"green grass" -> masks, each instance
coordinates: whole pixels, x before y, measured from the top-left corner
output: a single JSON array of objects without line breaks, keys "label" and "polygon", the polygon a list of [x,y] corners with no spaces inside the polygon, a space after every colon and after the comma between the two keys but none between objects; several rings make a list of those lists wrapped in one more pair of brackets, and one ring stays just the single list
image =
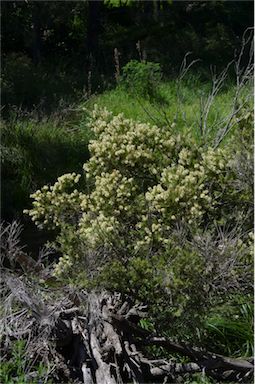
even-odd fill
[{"label": "green grass", "polygon": [[[26,376],[31,370],[31,362],[27,356],[26,349],[26,344],[25,340],[17,340],[12,342],[11,346],[11,350],[9,352],[9,356],[1,356],[0,363],[0,382],[3,384],[15,384],[13,383],[26,384],[31,383],[31,379],[27,379]],[[36,376],[34,380],[36,382],[46,383],[51,384],[53,383],[51,379],[47,379],[47,374],[48,368],[41,362],[33,365],[32,369],[33,373],[36,372]]]},{"label": "green grass", "polygon": [[[216,382],[211,378],[202,373],[195,373],[197,374],[190,375],[184,382],[184,384],[212,384]],[[219,382],[217,383],[219,384]]]},{"label": "green grass", "polygon": [[2,141],[1,145],[2,149],[2,197],[1,201],[2,205],[2,217],[8,219],[14,216],[21,215],[24,208],[30,203],[29,194],[46,184],[54,182],[58,176],[68,172],[81,172],[83,164],[89,157],[88,145],[90,134],[87,128],[87,116],[84,112],[82,116],[70,116],[63,119],[53,116],[50,118],[42,120],[38,120],[33,117],[19,117],[3,122],[1,127]]},{"label": "green grass", "polygon": [[[120,86],[93,97],[85,104],[90,110],[96,104],[109,110],[116,114],[123,113],[125,117],[145,122],[161,125],[170,125],[174,122],[174,127],[170,128],[178,132],[185,132],[189,129],[197,139],[201,136],[199,127],[200,121],[201,99],[205,100],[207,98],[211,88],[211,83],[200,81],[198,77],[191,75],[179,84],[174,80],[162,82],[157,86],[157,93],[160,97],[159,100],[155,99],[150,100],[142,97],[133,95],[126,89]],[[231,109],[235,88],[234,83],[228,82],[215,98],[208,117],[208,126],[217,126],[216,122],[227,116]]]},{"label": "green grass", "polygon": [[254,329],[253,325],[254,317],[254,307],[252,303],[252,298],[247,296],[228,303],[219,309],[215,308],[215,313],[207,319],[205,326],[208,339],[208,344],[215,352],[233,356],[240,356],[249,357],[254,355]]}]

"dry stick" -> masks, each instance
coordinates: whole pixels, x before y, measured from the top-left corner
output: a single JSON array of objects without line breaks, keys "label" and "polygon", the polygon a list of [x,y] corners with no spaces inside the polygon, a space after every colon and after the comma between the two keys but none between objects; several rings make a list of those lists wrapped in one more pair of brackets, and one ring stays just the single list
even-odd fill
[{"label": "dry stick", "polygon": [[215,149],[219,146],[223,139],[225,138],[232,128],[237,122],[238,121],[234,121],[234,119],[246,104],[248,101],[252,96],[250,95],[247,96],[242,103],[238,106],[238,100],[241,90],[241,88],[239,88],[236,93],[231,113],[225,118],[222,122],[226,121],[226,125],[219,131],[215,141],[214,148]]},{"label": "dry stick", "polygon": [[179,353],[190,358],[195,360],[197,364],[209,370],[215,369],[217,368],[232,369],[240,371],[253,370],[253,365],[249,362],[245,360],[229,358],[221,355],[206,351],[202,351],[193,347],[191,347],[185,344],[179,344],[172,341],[164,337],[151,336],[150,332],[139,327],[127,320],[122,316],[111,314],[112,321],[121,327],[121,328],[128,329],[132,332],[140,336],[146,337],[144,341],[143,340],[144,345],[156,345],[161,346],[173,352]]},{"label": "dry stick", "polygon": [[87,355],[87,358],[85,362],[82,362],[81,368],[83,376],[83,379],[84,383],[89,384],[93,384],[94,382],[93,378],[91,365],[92,359],[90,352],[89,338],[88,331],[83,329],[80,323],[76,317],[75,325],[74,323],[72,324],[74,328],[77,327],[81,335],[82,335],[83,341]]},{"label": "dry stick", "polygon": [[[242,103],[238,106],[240,95],[243,88],[252,77],[254,68],[253,59],[253,43],[252,39],[253,35],[253,28],[247,28],[244,33],[242,38],[242,42],[241,49],[238,56],[234,61],[234,64],[236,76],[236,90],[230,114],[226,118],[226,123],[221,130],[219,130],[218,134],[215,140],[214,148],[217,148],[224,138],[235,124],[233,121],[235,117],[247,102],[251,96],[249,94]],[[241,67],[241,62],[244,54],[244,50],[250,43],[249,55],[249,59],[247,64],[243,70]],[[247,38],[246,37],[246,33],[250,32]]]},{"label": "dry stick", "polygon": [[145,108],[143,104],[139,99],[137,96],[137,101],[140,106],[141,106],[143,110],[155,124],[160,125],[161,122],[160,121],[158,118],[152,116],[149,111]]},{"label": "dry stick", "polygon": [[94,328],[91,332],[90,339],[90,343],[93,356],[95,359],[97,364],[97,368],[95,374],[97,383],[113,384],[117,384],[116,380],[115,379],[111,374],[110,365],[104,362],[102,355],[102,352],[97,338],[96,331]]},{"label": "dry stick", "polygon": [[244,371],[249,370],[253,370],[254,368],[253,364],[245,360],[239,359],[229,358],[221,355],[206,351],[201,351],[198,349],[182,344],[175,343],[168,339],[164,337],[151,337],[145,341],[145,344],[152,345],[156,345],[161,346],[171,351],[177,352],[196,360],[197,364],[201,365],[205,367],[209,370],[220,368],[231,369]]},{"label": "dry stick", "polygon": [[[236,78],[238,87],[243,80],[244,80],[244,76],[243,76],[249,68],[253,67],[253,45],[252,43],[253,33],[254,28],[247,28],[244,32],[244,33],[242,37],[242,42],[241,49],[236,61],[235,62],[235,67],[237,79]],[[242,72],[241,67],[241,61],[244,53],[245,47],[251,42],[249,53],[249,60],[247,65]],[[250,33],[247,38],[246,40],[246,35],[249,31]]]},{"label": "dry stick", "polygon": [[115,70],[115,78],[117,83],[119,82],[120,78],[120,63],[119,58],[120,54],[117,48],[114,48],[114,54]]},{"label": "dry stick", "polygon": [[158,367],[154,367],[150,369],[150,372],[153,377],[161,377],[165,375],[177,374],[192,373],[201,372],[202,370],[197,363],[192,363],[180,364],[176,363],[169,363]]},{"label": "dry stick", "polygon": [[20,235],[22,231],[22,225],[20,225],[18,221],[14,220],[11,224],[7,224],[7,225],[3,222],[1,222],[0,227],[1,252],[0,257],[0,266],[3,267],[3,263],[5,258],[7,258],[10,263],[10,264],[13,268],[15,264],[15,258],[17,254],[21,252],[24,247],[20,245]]},{"label": "dry stick", "polygon": [[236,103],[234,104],[233,105],[232,111],[226,119],[223,120],[228,122],[227,123],[219,133],[216,138],[214,146],[214,149],[216,149],[234,126],[236,122],[234,121],[233,121],[236,116],[242,109],[245,106],[246,102],[253,96],[248,96],[244,99],[246,100],[238,107],[237,106],[237,96],[236,99]]},{"label": "dry stick", "polygon": [[[180,86],[181,82],[189,70],[193,65],[202,60],[198,59],[192,60],[187,66],[187,60],[188,56],[192,54],[192,52],[187,52],[185,55],[180,67],[179,73],[177,78],[176,81],[177,89],[176,87],[177,104],[177,108],[176,113],[174,119],[176,121],[178,117],[181,103]],[[169,120],[166,111],[163,109],[162,111],[154,106],[152,108],[156,111],[163,120],[169,128],[172,128],[172,124]],[[139,103],[144,111],[149,117],[151,120],[157,124],[161,124],[161,122],[158,118],[152,117],[151,113],[145,108],[138,98],[137,99],[138,103]],[[186,117],[185,119],[183,115],[183,117],[186,122]]]},{"label": "dry stick", "polygon": [[[201,118],[200,116],[201,125],[200,130],[202,134],[202,136],[207,136],[210,132],[207,125],[208,117],[213,103],[216,96],[222,88],[226,79],[230,65],[231,66],[233,62],[232,60],[227,66],[220,74],[218,77],[215,72],[215,68],[211,67],[212,79],[212,89],[201,111]],[[201,105],[202,107],[202,102]]]},{"label": "dry stick", "polygon": [[134,384],[138,384],[144,382],[143,372],[139,363],[139,362],[130,349],[129,342],[125,339],[122,344],[123,348],[123,355],[126,365],[127,365],[130,376],[132,376],[133,382]]},{"label": "dry stick", "polygon": [[[217,137],[215,139],[214,148],[217,148],[224,138],[235,124],[234,118],[247,102],[250,96],[246,97],[244,101],[238,106],[241,91],[246,83],[251,79],[253,72],[253,55],[252,32],[252,28],[247,28],[243,35],[241,48],[238,56],[228,64],[226,68],[217,76],[214,69],[214,72],[212,69],[212,89],[205,102],[201,97],[200,104],[200,116],[199,120],[200,122],[199,126],[201,135],[208,138],[209,135],[217,125],[221,127],[218,131]],[[208,117],[215,98],[222,88],[226,79],[229,67],[234,64],[236,76],[236,89],[230,113],[220,121],[208,128]],[[249,52],[249,61],[244,69],[241,68],[241,63],[245,49],[249,44],[251,44]],[[251,33],[246,37],[248,30]]]},{"label": "dry stick", "polygon": [[187,58],[193,53],[191,52],[187,52],[185,55],[180,67],[179,73],[177,78],[176,81],[177,88],[176,89],[177,103],[177,107],[176,111],[175,120],[179,119],[178,118],[180,107],[182,103],[181,100],[181,96],[180,89],[181,82],[188,72],[191,67],[196,63],[202,60],[198,59],[196,59],[190,62],[191,63],[187,65]]}]

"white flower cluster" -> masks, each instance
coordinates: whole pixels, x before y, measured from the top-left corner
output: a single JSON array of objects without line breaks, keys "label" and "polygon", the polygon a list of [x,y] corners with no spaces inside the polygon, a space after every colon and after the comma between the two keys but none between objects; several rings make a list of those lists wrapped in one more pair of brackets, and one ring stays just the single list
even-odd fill
[{"label": "white flower cluster", "polygon": [[120,227],[120,220],[123,222],[128,220],[134,215],[137,208],[136,204],[134,204],[137,194],[137,188],[133,178],[128,178],[124,176],[118,170],[114,170],[110,173],[106,172],[102,172],[101,176],[95,176],[95,187],[93,192],[81,203],[81,207],[84,212],[79,223],[79,232],[85,240],[86,239],[92,247],[103,243],[102,238],[110,240],[110,237],[117,234]]},{"label": "white flower cluster", "polygon": [[72,217],[73,214],[80,211],[80,205],[84,198],[84,194],[75,189],[75,185],[79,182],[81,175],[73,173],[69,173],[58,178],[56,183],[52,186],[45,186],[40,190],[38,190],[30,196],[34,199],[33,204],[33,209],[23,211],[29,214],[36,225],[43,227],[44,226],[52,228],[60,226]]},{"label": "white flower cluster", "polygon": [[222,150],[213,151],[210,147],[205,153],[197,153],[198,156],[194,159],[194,153],[184,147],[180,152],[178,162],[167,168],[162,172],[159,184],[149,188],[145,196],[146,199],[149,204],[149,209],[155,216],[158,222],[161,222],[167,226],[177,219],[180,221],[184,221],[190,224],[194,222],[199,223],[199,219],[203,216],[205,212],[211,211],[217,203],[215,199],[215,190],[212,188],[213,184],[213,180],[218,179],[218,174],[222,173],[223,169],[227,167],[227,161]]},{"label": "white flower cluster", "polygon": [[58,262],[55,267],[53,275],[57,277],[58,276],[59,276],[64,272],[69,270],[69,268],[71,268],[73,264],[73,260],[71,259],[69,255],[62,255],[64,256],[60,257]]},{"label": "white flower cluster", "polygon": [[203,165],[207,171],[211,171],[215,174],[221,174],[223,171],[228,165],[228,160],[226,152],[222,149],[218,148],[220,149],[215,150],[212,148],[208,148],[207,152],[202,153]]},{"label": "white flower cluster", "polygon": [[95,176],[95,187],[94,191],[90,194],[91,204],[89,207],[91,211],[99,213],[104,212],[105,214],[117,216],[122,215],[130,210],[135,197],[137,193],[137,188],[133,178],[128,178],[124,176],[118,170],[114,170],[110,173],[104,172],[99,176]]},{"label": "white flower cluster", "polygon": [[[61,176],[52,187],[46,186],[32,195],[34,199],[33,208],[29,213],[35,223],[65,229],[66,224],[73,224],[74,236],[84,242],[91,248],[106,244],[111,244],[112,240],[121,242],[124,236],[128,241],[128,246],[137,251],[155,242],[163,246],[169,242],[172,224],[177,221],[186,221],[197,226],[205,214],[212,211],[217,204],[217,196],[221,197],[222,189],[221,184],[224,180],[228,159],[225,151],[212,149],[202,150],[188,137],[184,138],[179,135],[173,136],[169,129],[139,123],[126,119],[121,114],[115,117],[107,111],[95,108],[91,122],[96,138],[90,142],[91,159],[83,166],[89,182],[92,186],[91,193],[78,192],[75,188],[81,176],[74,173]],[[76,253],[71,251],[71,255],[63,255],[56,269],[56,273],[69,268],[75,260]]]},{"label": "white flower cluster", "polygon": [[140,177],[148,172],[153,175],[157,175],[163,168],[169,164],[169,160],[177,153],[181,144],[181,140],[180,136],[173,137],[171,133],[168,129],[137,122],[126,118],[121,114],[117,116],[112,116],[103,109],[102,116],[98,116],[99,112],[96,108],[96,113],[92,116],[96,119],[92,119],[91,128],[97,135],[96,139],[91,141],[89,147],[91,155],[91,159],[84,167],[88,177],[94,177],[106,171],[110,172],[114,169],[118,169],[126,175],[134,175],[138,174]]},{"label": "white flower cluster", "polygon": [[84,213],[79,223],[79,228],[78,232],[81,239],[86,241],[90,247],[94,248],[100,245],[104,245],[109,244],[115,239],[118,234],[118,231],[120,224],[117,219],[111,216],[106,216],[102,212],[92,218],[91,213]]}]

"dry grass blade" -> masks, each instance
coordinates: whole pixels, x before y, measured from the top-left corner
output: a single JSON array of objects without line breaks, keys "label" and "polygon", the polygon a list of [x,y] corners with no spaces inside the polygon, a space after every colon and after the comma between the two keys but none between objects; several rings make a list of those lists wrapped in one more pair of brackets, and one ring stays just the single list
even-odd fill
[{"label": "dry grass blade", "polygon": [[1,267],[3,267],[4,261],[7,259],[12,267],[14,266],[16,257],[20,252],[22,252],[23,247],[20,244],[20,235],[22,231],[22,226],[16,221],[11,222],[13,223],[7,224],[1,221],[0,228],[0,240],[1,244],[0,263]]}]

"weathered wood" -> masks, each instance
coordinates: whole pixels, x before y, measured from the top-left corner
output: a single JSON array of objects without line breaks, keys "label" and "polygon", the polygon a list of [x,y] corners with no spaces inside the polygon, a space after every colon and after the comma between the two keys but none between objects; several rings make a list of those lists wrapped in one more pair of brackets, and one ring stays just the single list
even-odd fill
[{"label": "weathered wood", "polygon": [[[55,310],[52,309],[52,303],[47,305],[43,302],[35,301],[32,294],[20,279],[14,279],[6,274],[5,279],[6,287],[12,292],[21,303],[32,309],[30,321],[34,329],[34,334],[40,334],[42,329],[48,328],[47,334],[50,342],[55,342],[57,353],[62,353],[66,374],[68,376],[68,371],[77,373],[84,384],[122,384],[126,382],[141,383],[162,382],[169,379],[173,381],[180,375],[202,372],[217,379],[238,382],[247,382],[251,378],[254,368],[254,359],[235,359],[217,354],[183,343],[178,343],[139,327],[139,319],[144,316],[146,307],[137,304],[133,306],[129,301],[122,302],[120,294],[110,295],[106,292],[99,294],[92,293],[84,295],[84,303],[75,302],[73,306],[69,299],[62,301],[62,305]],[[170,361],[163,359],[151,359],[145,356],[146,352],[146,346],[153,346],[163,347],[167,351],[175,355]],[[190,361],[183,364],[179,363],[177,355],[188,357]]]},{"label": "weathered wood", "polygon": [[234,359],[210,352],[197,349],[198,348],[193,348],[187,345],[175,343],[170,340],[163,337],[152,337],[144,341],[147,345],[151,344],[161,346],[173,352],[176,352],[189,357],[199,362],[207,369],[213,370],[217,368],[236,369],[242,371],[242,370],[247,371],[245,370],[253,369],[253,364],[246,360],[240,359]]},{"label": "weathered wood", "polygon": [[[82,333],[86,349],[91,351],[91,359],[96,362],[96,366],[93,367],[94,371],[95,383],[101,383],[112,384],[125,382],[125,379],[137,383],[144,383],[149,382],[167,377],[175,378],[179,375],[204,371],[210,376],[223,378],[237,376],[243,377],[249,375],[253,370],[253,365],[251,361],[240,359],[233,359],[196,348],[183,343],[176,343],[164,337],[161,337],[141,328],[137,324],[137,319],[143,316],[145,307],[137,305],[133,307],[127,302],[120,304],[114,302],[114,297],[108,297],[106,295],[101,297],[93,296],[91,304],[91,310],[87,313],[88,319],[86,324],[94,324],[91,328],[87,327],[86,330],[79,328]],[[177,361],[151,360],[143,356],[143,354],[136,347],[141,344],[141,338],[144,345],[156,345],[162,347],[171,352],[176,353],[189,358],[191,362],[183,364],[178,363]],[[92,372],[84,362],[82,367],[84,382],[92,383],[93,377]]]}]

